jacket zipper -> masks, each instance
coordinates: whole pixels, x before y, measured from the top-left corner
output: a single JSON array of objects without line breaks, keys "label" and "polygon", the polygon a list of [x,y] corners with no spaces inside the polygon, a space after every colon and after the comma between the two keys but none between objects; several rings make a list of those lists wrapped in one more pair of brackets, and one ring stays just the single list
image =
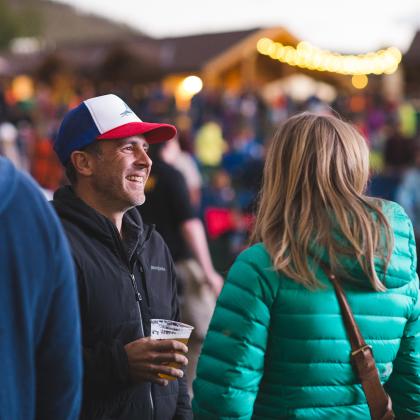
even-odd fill
[{"label": "jacket zipper", "polygon": [[[134,274],[130,272],[131,281],[135,292],[135,296],[137,304],[138,312],[139,312],[140,326],[142,336],[145,337],[143,322],[142,314],[141,311],[140,302],[142,301],[142,297],[139,291],[138,290]],[[151,389],[150,389],[149,393],[149,397],[151,406],[151,409],[152,419],[154,419],[154,406]],[[142,268],[141,271],[143,271]]]}]

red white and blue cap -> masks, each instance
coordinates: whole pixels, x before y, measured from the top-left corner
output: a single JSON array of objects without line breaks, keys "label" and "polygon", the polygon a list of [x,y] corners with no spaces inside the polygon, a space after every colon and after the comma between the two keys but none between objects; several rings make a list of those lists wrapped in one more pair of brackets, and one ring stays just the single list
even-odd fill
[{"label": "red white and blue cap", "polygon": [[97,140],[108,139],[116,139],[128,137],[135,135],[142,135],[148,143],[158,143],[172,139],[176,134],[176,129],[173,125],[156,123],[143,122],[128,106],[122,99],[113,94],[108,94],[85,100],[78,106],[67,113],[64,118],[60,127],[54,143],[54,149],[63,165],[67,164],[73,151],[80,150]]}]

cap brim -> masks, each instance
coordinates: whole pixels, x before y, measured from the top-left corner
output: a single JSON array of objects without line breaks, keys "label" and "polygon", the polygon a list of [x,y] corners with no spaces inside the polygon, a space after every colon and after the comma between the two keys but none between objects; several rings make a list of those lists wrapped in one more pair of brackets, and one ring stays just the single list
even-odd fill
[{"label": "cap brim", "polygon": [[136,135],[142,135],[148,143],[158,143],[172,139],[177,133],[175,126],[169,124],[165,124],[142,122],[131,122],[108,131],[98,136],[97,139],[115,139],[124,138]]}]

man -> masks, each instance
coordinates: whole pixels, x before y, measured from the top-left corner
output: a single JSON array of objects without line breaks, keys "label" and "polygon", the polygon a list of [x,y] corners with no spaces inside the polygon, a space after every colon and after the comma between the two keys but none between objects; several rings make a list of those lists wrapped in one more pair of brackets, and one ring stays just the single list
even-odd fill
[{"label": "man", "polygon": [[201,348],[215,305],[216,299],[223,285],[223,279],[214,269],[208,247],[204,227],[192,205],[186,182],[183,175],[172,166],[173,160],[173,147],[172,143],[177,141],[176,138],[164,143],[152,146],[152,154],[154,162],[153,170],[146,187],[147,202],[139,209],[146,223],[155,224],[158,231],[162,236],[167,244],[174,260],[178,279],[182,290],[181,299],[181,307],[182,321],[195,326],[189,342],[190,357],[187,371],[189,390],[192,395],[192,382],[194,378],[196,365]]},{"label": "man", "polygon": [[38,186],[27,176],[15,169],[9,160],[0,157],[0,358],[0,419],[16,419],[77,420],[80,411],[82,376],[82,355],[75,275],[71,256],[64,233],[56,216],[43,196]]},{"label": "man", "polygon": [[[114,95],[105,95],[86,100],[66,115],[59,130],[54,146],[55,151],[66,169],[71,185],[60,189],[55,193],[53,202],[70,240],[77,271],[81,311],[85,374],[82,419],[191,419],[191,408],[182,369],[169,366],[170,362],[177,362],[180,367],[187,364],[187,346],[175,340],[150,340],[150,318],[179,320],[175,273],[169,251],[161,238],[152,227],[144,225],[136,207],[145,201],[144,186],[149,175],[152,163],[147,153],[149,143],[169,140],[176,132],[175,126],[142,122],[120,98]],[[178,378],[172,381],[160,378],[161,373]]]}]

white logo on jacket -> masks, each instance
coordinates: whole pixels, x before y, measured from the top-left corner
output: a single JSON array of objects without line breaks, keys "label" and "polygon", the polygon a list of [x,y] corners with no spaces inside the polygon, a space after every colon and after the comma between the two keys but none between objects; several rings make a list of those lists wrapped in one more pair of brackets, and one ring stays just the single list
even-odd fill
[{"label": "white logo on jacket", "polygon": [[151,270],[160,271],[166,271],[166,268],[164,267],[157,266],[151,265]]}]

